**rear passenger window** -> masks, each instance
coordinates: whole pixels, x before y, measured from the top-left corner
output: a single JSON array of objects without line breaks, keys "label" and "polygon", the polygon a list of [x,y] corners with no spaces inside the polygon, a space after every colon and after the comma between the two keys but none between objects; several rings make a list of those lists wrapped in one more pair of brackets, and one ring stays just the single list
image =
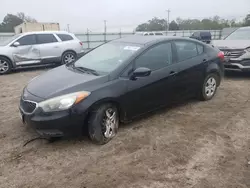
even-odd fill
[{"label": "rear passenger window", "polygon": [[57,35],[62,41],[66,41],[73,40],[73,37],[69,35],[65,34],[57,34]]},{"label": "rear passenger window", "polygon": [[204,47],[201,45],[197,44],[197,48],[198,54],[202,54],[204,51]]},{"label": "rear passenger window", "polygon": [[203,47],[193,42],[185,41],[179,41],[175,42],[175,43],[177,51],[177,54],[179,62],[182,61],[192,58],[197,56],[203,52]]},{"label": "rear passenger window", "polygon": [[54,35],[52,34],[37,34],[37,42],[38,44],[42,44],[51,43],[58,42]]}]

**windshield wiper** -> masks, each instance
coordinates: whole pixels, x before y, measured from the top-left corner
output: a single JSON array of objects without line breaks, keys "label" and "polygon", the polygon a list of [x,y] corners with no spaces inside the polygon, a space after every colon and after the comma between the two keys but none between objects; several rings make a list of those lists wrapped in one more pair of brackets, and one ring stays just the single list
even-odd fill
[{"label": "windshield wiper", "polygon": [[84,67],[74,66],[74,68],[82,72],[85,72],[90,73],[97,76],[100,74],[96,71],[95,70]]}]

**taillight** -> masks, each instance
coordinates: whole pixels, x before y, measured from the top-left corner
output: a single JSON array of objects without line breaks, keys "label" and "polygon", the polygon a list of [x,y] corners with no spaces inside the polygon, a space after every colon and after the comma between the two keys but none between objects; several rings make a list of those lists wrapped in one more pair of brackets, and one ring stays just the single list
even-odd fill
[{"label": "taillight", "polygon": [[222,61],[224,61],[224,54],[221,50],[218,54],[219,59]]},{"label": "taillight", "polygon": [[82,46],[84,44],[81,42],[78,43]]}]

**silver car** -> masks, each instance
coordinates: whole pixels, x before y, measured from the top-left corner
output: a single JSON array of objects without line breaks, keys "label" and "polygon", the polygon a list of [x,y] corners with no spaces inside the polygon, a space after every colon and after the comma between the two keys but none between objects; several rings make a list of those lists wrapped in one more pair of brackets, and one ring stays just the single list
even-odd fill
[{"label": "silver car", "polygon": [[50,32],[46,31],[40,32],[30,32],[16,35],[0,44],[0,75],[5,74],[10,72],[14,69],[21,67],[32,66],[54,63],[58,62],[63,64],[67,63],[71,63],[84,54],[83,45],[81,41],[77,39],[75,35],[67,32],[61,31],[52,31]]},{"label": "silver car", "polygon": [[218,40],[212,41],[212,44],[223,52],[224,52],[225,60],[224,64],[225,70],[236,71],[250,71],[250,27],[241,27],[236,30],[228,36],[223,40]]}]

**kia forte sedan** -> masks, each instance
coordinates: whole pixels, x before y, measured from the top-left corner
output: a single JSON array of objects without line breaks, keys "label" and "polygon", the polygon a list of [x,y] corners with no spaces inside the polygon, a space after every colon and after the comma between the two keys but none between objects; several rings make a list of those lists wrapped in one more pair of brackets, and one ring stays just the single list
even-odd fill
[{"label": "kia forte sedan", "polygon": [[20,101],[20,110],[23,122],[28,125],[33,127],[41,136],[46,137],[78,136],[82,134],[83,130],[87,130],[90,138],[95,142],[99,144],[104,144],[110,141],[117,133],[120,123],[129,121],[136,117],[165,106],[171,103],[191,97],[196,96],[203,100],[209,100],[213,98],[224,74],[223,64],[224,54],[216,49],[196,40],[175,37],[153,36],[146,37],[140,36],[132,36],[134,37],[123,38],[104,44],[89,52],[75,62],[51,70],[33,79],[24,89]]}]

